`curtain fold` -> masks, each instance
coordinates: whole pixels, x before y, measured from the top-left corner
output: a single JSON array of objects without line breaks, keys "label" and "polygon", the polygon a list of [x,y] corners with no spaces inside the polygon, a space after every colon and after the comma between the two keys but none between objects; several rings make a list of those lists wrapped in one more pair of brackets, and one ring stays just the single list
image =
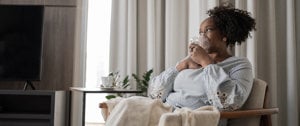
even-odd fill
[{"label": "curtain fold", "polygon": [[109,67],[110,72],[119,72],[122,77],[126,76],[127,75],[131,75],[132,73],[136,73],[137,69],[137,14],[137,0],[113,0],[112,3],[111,27],[110,48],[110,59],[109,63],[110,69]]},{"label": "curtain fold", "polygon": [[166,13],[165,17],[166,21],[165,29],[166,27],[165,34],[165,42],[166,46],[165,51],[165,68],[168,68],[173,66],[181,59],[185,57],[186,57],[187,53],[188,35],[188,27],[187,29],[188,23],[188,1],[182,0],[166,0]]},{"label": "curtain fold", "polygon": [[137,1],[135,0],[124,0],[120,1],[112,1],[113,6],[112,7],[111,31],[110,46],[110,70],[114,72],[118,71],[121,73],[131,73],[136,70],[136,57],[137,53],[136,50],[137,44],[137,21],[136,23],[137,17],[136,13],[137,14],[136,10],[137,6]]},{"label": "curtain fold", "polygon": [[[300,23],[299,25],[300,19],[300,7],[299,9],[300,5],[300,1],[298,0],[296,1],[295,2],[295,9],[296,15],[295,13],[296,21],[296,46],[297,44],[296,49],[297,47],[296,53],[296,57],[297,55],[296,60],[297,64],[300,64],[300,34],[299,36],[300,30]],[[300,93],[298,93],[298,114],[300,113],[299,110],[300,112],[299,108],[300,110],[300,102],[299,104],[300,98]],[[300,65],[297,65],[297,74],[299,77],[300,72],[299,74],[300,70]],[[297,83],[300,83],[300,77],[297,78]],[[300,116],[298,115],[298,124],[300,123],[299,120],[300,120]],[[297,89],[298,91],[300,90],[300,86],[299,85]]]},{"label": "curtain fold", "polygon": [[165,62],[165,35],[165,17],[165,0],[147,0],[147,42],[147,62],[148,60],[147,67],[149,69],[154,69],[154,74],[156,75],[163,71]]},{"label": "curtain fold", "polygon": [[287,0],[287,4],[286,9],[287,7],[286,16],[287,14],[286,23],[287,33],[286,31],[287,38],[286,36],[287,47],[286,49],[287,53],[286,58],[287,56],[287,70],[286,68],[287,74],[287,103],[288,103],[286,107],[288,108],[287,111],[288,111],[287,116],[287,125],[292,126],[300,125],[299,124],[298,119],[299,113],[297,93],[297,74],[296,69],[297,71],[296,60],[296,36],[295,9],[295,1],[293,0]]}]

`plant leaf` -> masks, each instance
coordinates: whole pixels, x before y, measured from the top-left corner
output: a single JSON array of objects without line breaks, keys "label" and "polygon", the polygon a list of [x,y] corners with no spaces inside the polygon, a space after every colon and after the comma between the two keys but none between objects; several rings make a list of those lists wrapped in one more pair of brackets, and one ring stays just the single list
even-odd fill
[{"label": "plant leaf", "polygon": [[129,76],[127,75],[123,80],[123,86],[127,84],[128,84],[129,80]]},{"label": "plant leaf", "polygon": [[110,100],[108,99],[116,98],[116,96],[114,95],[108,95],[107,94],[106,99]]}]

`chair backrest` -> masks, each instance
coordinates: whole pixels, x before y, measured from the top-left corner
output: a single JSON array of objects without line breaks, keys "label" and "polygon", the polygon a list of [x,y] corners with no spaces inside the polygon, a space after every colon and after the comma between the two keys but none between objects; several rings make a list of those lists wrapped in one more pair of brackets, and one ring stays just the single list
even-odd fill
[{"label": "chair backrest", "polygon": [[[244,105],[243,104],[242,110],[248,110],[262,108],[264,107],[264,103],[266,94],[267,84],[265,81],[255,78],[253,82],[253,86],[250,94],[247,100]],[[261,116],[255,116],[257,117],[248,118],[230,119],[228,122],[228,126],[259,126],[260,124],[260,120]]]}]

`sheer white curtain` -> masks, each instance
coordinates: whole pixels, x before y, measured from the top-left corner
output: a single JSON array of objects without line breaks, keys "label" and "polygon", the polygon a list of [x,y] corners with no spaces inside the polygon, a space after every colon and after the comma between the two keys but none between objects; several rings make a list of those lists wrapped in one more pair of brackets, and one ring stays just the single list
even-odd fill
[{"label": "sheer white curtain", "polygon": [[286,57],[287,65],[287,93],[287,106],[283,106],[287,108],[287,124],[290,125],[299,125],[299,105],[297,95],[299,87],[297,87],[297,59],[296,55],[297,51],[296,36],[298,34],[299,36],[299,29],[297,30],[298,32],[297,34],[296,31],[296,24],[300,25],[299,24],[299,19],[297,23],[296,18],[296,7],[295,5],[296,1],[294,0],[287,0],[286,5],[286,14],[287,16],[286,21],[287,33],[286,31],[287,38],[286,36],[287,45],[286,49],[287,55],[286,53],[287,59]]},{"label": "sheer white curtain", "polygon": [[296,86],[300,79],[296,77],[300,68],[299,64],[300,56],[300,44],[295,43],[299,40],[300,23],[299,18],[299,8],[295,8],[299,5],[299,1],[293,0],[281,1],[283,0],[222,0],[160,0],[114,0],[113,5],[111,47],[110,71],[119,71],[124,75],[131,75],[131,73],[142,73],[149,69],[153,68],[156,75],[167,67],[174,66],[176,62],[187,55],[187,46],[189,38],[197,34],[200,22],[206,18],[206,10],[217,5],[230,3],[239,8],[250,11],[257,22],[256,31],[251,33],[252,38],[248,39],[246,43],[236,46],[234,50],[234,55],[247,57],[253,65],[255,77],[265,80],[269,85],[269,89],[271,92],[271,96],[270,106],[275,106],[280,108],[280,113],[272,118],[275,126],[299,126],[299,95],[297,91],[300,87]]},{"label": "sheer white curtain", "polygon": [[187,56],[188,48],[188,40],[194,36],[198,35],[199,31],[199,27],[202,20],[203,20],[208,17],[207,16],[206,11],[218,5],[219,4],[218,0],[187,0],[189,1],[183,0],[166,0],[166,4],[165,9],[166,9],[165,16],[166,21],[165,22],[165,45],[165,68],[167,68],[175,65],[175,63],[179,61],[181,59]]},{"label": "sheer white curtain", "polygon": [[110,49],[110,72],[120,72],[120,74],[124,76],[125,75],[133,73],[136,73],[137,69],[137,64],[138,57],[137,46],[138,46],[137,41],[137,31],[138,33],[137,24],[138,26],[137,19],[137,0],[114,0],[112,1],[111,22],[111,37],[110,42],[111,40]]},{"label": "sheer white curtain", "polygon": [[[146,28],[147,30],[146,34],[144,34],[146,38],[144,42],[145,42],[147,47],[147,51],[144,53],[147,53],[146,57],[144,62],[140,61],[144,64],[146,64],[146,66],[141,66],[141,69],[145,69],[145,68],[149,69],[153,68],[154,70],[154,74],[157,74],[162,71],[165,67],[165,46],[166,48],[165,39],[165,28],[165,0],[146,0],[146,3],[144,3],[147,9],[146,11],[146,15],[147,19],[145,20],[144,24],[146,24],[146,27],[140,27],[142,28]],[[144,36],[140,36],[143,37],[145,37]]]},{"label": "sheer white curtain", "polygon": [[235,0],[235,6],[238,8],[245,9],[251,12],[255,18],[257,23],[256,28],[258,30],[252,33],[252,38],[247,40],[247,42],[243,45],[236,46],[235,54],[239,56],[245,56],[249,58],[253,65],[255,71],[254,75],[259,78],[263,79],[269,83],[269,89],[271,92],[271,96],[270,106],[276,106],[280,108],[280,113],[276,116],[273,117],[273,124],[279,126],[283,125],[292,126],[298,126],[299,112],[298,94],[296,90],[300,88],[297,86],[297,59],[296,55],[297,51],[296,40],[296,34],[299,33],[299,27],[296,31],[296,24],[300,23],[295,17],[297,13],[295,6],[296,2],[292,0],[283,1],[279,0],[249,0],[247,1]]},{"label": "sheer white curtain", "polygon": [[[112,6],[112,16],[110,56],[110,71],[119,71],[122,76],[129,75],[133,73],[141,74],[150,69],[154,68],[154,75],[158,74],[166,68],[173,66],[181,59],[187,55],[188,40],[193,36],[197,35],[200,22],[207,17],[205,14],[207,9],[218,4],[217,0],[213,0],[209,2],[205,0],[197,1],[199,0],[192,0],[190,1],[182,0],[122,0],[122,1],[114,0]],[[197,4],[194,8],[198,8],[201,7],[197,12],[188,7]],[[135,88],[135,85],[131,86]]]}]

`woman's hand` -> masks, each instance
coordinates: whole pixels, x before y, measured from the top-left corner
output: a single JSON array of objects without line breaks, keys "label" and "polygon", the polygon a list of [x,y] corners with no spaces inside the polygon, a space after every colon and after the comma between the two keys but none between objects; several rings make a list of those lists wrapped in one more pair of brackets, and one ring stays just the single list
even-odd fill
[{"label": "woman's hand", "polygon": [[186,57],[177,63],[179,64],[176,65],[176,69],[179,71],[181,71],[185,69],[196,69],[201,67],[201,66],[193,61],[190,57],[191,56],[188,56]]},{"label": "woman's hand", "polygon": [[213,63],[213,61],[209,56],[207,53],[202,47],[197,44],[193,43],[192,42],[189,46],[189,53],[191,58],[195,63],[199,64],[203,67],[207,67],[206,66]]}]

